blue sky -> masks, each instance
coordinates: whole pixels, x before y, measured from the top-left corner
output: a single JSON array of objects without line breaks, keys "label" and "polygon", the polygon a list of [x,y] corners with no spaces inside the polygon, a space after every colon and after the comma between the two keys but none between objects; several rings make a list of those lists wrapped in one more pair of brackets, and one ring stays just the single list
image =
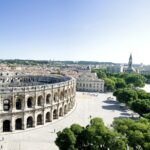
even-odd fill
[{"label": "blue sky", "polygon": [[119,62],[123,63],[128,61],[129,54],[132,52],[133,56],[133,63],[141,63],[150,64],[150,60],[148,54],[150,47],[150,0],[0,0],[0,59],[12,59],[17,58],[22,59],[67,60],[82,60],[105,61]]}]

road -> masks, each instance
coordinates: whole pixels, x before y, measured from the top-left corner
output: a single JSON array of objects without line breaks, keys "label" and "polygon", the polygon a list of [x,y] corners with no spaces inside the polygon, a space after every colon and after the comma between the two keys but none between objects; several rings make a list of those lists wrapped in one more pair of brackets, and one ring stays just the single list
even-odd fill
[{"label": "road", "polygon": [[[65,127],[69,127],[71,124],[76,123],[85,126],[89,123],[90,119],[90,116],[95,117],[101,117],[104,121],[105,125],[109,127],[112,123],[113,119],[121,116],[124,117],[131,117],[131,111],[129,111],[122,107],[120,107],[120,105],[115,99],[114,97],[114,100],[107,100],[107,97],[113,97],[111,93],[101,93],[96,95],[98,96],[94,96],[94,94],[77,92],[76,99],[76,105],[74,109],[66,116],[47,125],[37,128],[30,130],[12,133],[6,134],[2,134],[1,133],[0,138],[4,137],[4,141],[1,141],[0,144],[3,145],[3,150],[54,150],[58,150],[57,146],[54,143],[54,142],[56,138],[56,132],[65,128]],[[54,134],[54,129],[56,131]]]}]

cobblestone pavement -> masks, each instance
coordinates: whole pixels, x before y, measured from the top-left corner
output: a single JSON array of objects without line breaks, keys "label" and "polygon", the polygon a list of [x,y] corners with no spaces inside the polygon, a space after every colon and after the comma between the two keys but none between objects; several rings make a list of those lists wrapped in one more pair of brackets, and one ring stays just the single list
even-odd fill
[{"label": "cobblestone pavement", "polygon": [[[103,93],[99,94],[93,93],[85,93],[77,92],[76,99],[76,107],[66,116],[65,117],[55,121],[50,124],[37,128],[30,130],[12,133],[6,134],[1,133],[0,138],[4,137],[4,141],[0,141],[0,145],[2,145],[2,150],[58,150],[58,149],[54,143],[54,142],[56,138],[56,132],[63,129],[63,128],[68,127],[72,124],[74,123],[78,123],[84,126],[88,124],[90,120],[90,115],[93,119],[93,117],[100,117],[104,120],[105,124],[105,125],[110,126],[114,118],[122,116],[125,117],[131,117],[131,111],[129,111],[123,107],[121,107],[119,103],[115,100],[115,98],[108,100],[106,99],[109,97],[113,97],[111,93]],[[55,134],[54,132],[55,129]]]}]

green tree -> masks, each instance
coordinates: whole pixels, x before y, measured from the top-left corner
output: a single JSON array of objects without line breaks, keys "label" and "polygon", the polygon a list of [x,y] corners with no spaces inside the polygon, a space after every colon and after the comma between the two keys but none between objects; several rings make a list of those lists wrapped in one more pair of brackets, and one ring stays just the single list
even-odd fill
[{"label": "green tree", "polygon": [[144,76],[143,76],[139,74],[128,74],[125,78],[126,83],[128,84],[132,84],[136,87],[143,87],[145,84],[145,80]]},{"label": "green tree", "polygon": [[84,144],[83,139],[87,138],[85,137],[84,136],[83,132],[84,128],[85,127],[83,127],[78,124],[72,124],[70,128],[71,130],[74,134],[76,138],[76,142],[75,146],[77,149],[81,149],[82,148]]},{"label": "green tree", "polygon": [[121,89],[117,90],[113,93],[114,97],[115,95],[116,97],[119,102],[129,104],[129,102],[134,101],[132,100],[137,100],[138,96],[135,90],[130,89],[126,88],[125,89]]},{"label": "green tree", "polygon": [[73,132],[75,136],[77,136],[82,132],[84,128],[78,124],[72,124],[70,128],[72,132]]},{"label": "green tree", "polygon": [[57,137],[55,142],[57,146],[58,146],[60,150],[74,150],[75,149],[74,146],[76,142],[76,138],[74,134],[71,130],[72,129],[66,128],[61,132],[60,131],[57,133]]},{"label": "green tree", "polygon": [[113,91],[115,88],[115,83],[112,79],[106,78],[104,79],[105,83],[105,87],[107,91]]},{"label": "green tree", "polygon": [[125,79],[118,78],[116,81],[115,85],[116,89],[123,88],[127,87],[126,86],[126,84],[124,80]]},{"label": "green tree", "polygon": [[57,136],[56,143],[59,147],[60,150],[64,150],[64,149],[68,150],[72,150],[76,149],[81,150],[109,150],[107,149],[116,150],[126,150],[126,145],[127,139],[123,136],[115,131],[108,129],[104,124],[103,120],[100,118],[93,118],[90,122],[90,124],[85,127],[81,127],[81,126],[77,124],[73,124],[70,128],[70,129],[67,128],[62,131],[63,132],[58,132]]},{"label": "green tree", "polygon": [[136,100],[131,103],[131,109],[140,114],[141,115],[145,114],[146,113],[150,113],[150,100],[146,99],[148,100],[143,99],[143,100],[138,99],[140,100]]},{"label": "green tree", "polygon": [[114,130],[120,133],[126,137],[128,141],[128,144],[131,148],[132,146],[134,150],[137,150],[138,148],[142,149],[146,150],[144,149],[148,150],[150,141],[150,125],[148,121],[146,119],[134,120],[127,118],[117,118],[119,119],[115,119],[113,123]]},{"label": "green tree", "polygon": [[143,90],[140,89],[136,91],[138,95],[138,99],[150,99],[150,93],[148,93]]},{"label": "green tree", "polygon": [[95,73],[93,72],[97,73],[98,78],[102,79],[106,78],[106,73],[104,72],[107,72],[103,69],[93,69],[92,72]]}]

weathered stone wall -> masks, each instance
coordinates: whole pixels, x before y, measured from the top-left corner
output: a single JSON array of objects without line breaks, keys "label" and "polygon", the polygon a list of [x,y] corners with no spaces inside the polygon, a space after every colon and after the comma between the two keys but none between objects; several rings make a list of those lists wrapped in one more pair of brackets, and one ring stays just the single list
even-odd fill
[{"label": "weathered stone wall", "polygon": [[15,87],[1,88],[0,91],[0,132],[4,132],[18,130],[23,130],[41,125],[43,125],[46,123],[51,122],[55,119],[62,117],[70,111],[73,107],[75,103],[76,83],[75,79],[71,78],[68,78],[62,82],[60,82],[52,84],[44,84],[44,81],[48,80],[48,77],[44,78],[43,77],[39,77],[41,81],[42,78],[43,85],[30,86],[24,87]]}]

